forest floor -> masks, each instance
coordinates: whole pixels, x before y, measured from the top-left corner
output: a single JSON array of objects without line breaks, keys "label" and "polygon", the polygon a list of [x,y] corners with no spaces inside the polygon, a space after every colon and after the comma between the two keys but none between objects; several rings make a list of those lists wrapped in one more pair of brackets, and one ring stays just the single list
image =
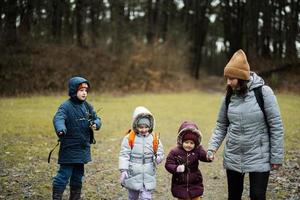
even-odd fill
[{"label": "forest floor", "polygon": [[[120,96],[116,96],[109,94],[91,94],[88,99],[93,105],[96,110],[100,109],[98,115],[103,119],[103,128],[96,135],[97,143],[92,146],[92,162],[86,165],[85,170],[86,174],[82,194],[83,199],[127,200],[127,191],[118,184],[119,177],[118,166],[118,156],[121,141],[131,124],[132,112],[136,106],[143,105],[150,109],[156,119],[156,131],[160,133],[166,156],[176,143],[177,131],[180,124],[183,120],[188,119],[196,122],[203,133],[203,146],[206,148],[214,126],[222,96],[219,92],[210,92],[190,91],[192,92],[179,93],[151,94],[151,93]],[[56,145],[56,137],[53,129],[52,118],[58,107],[67,97],[59,94],[47,96],[33,96],[13,98],[0,98],[0,134],[1,138],[0,149],[0,199],[10,200],[23,199],[51,199],[52,181],[57,169],[57,148],[54,152],[50,164],[47,163],[48,153]],[[299,172],[300,158],[299,144],[300,136],[300,95],[281,93],[277,95],[285,130],[285,163],[279,171],[272,171],[267,194],[269,199],[281,199],[292,200],[300,199],[300,176]],[[213,163],[200,163],[200,168],[203,174],[205,190],[204,199],[215,200],[226,199],[227,193],[226,175],[222,165],[222,147]],[[164,169],[164,161],[157,169],[157,187],[152,199],[165,200],[173,199],[170,189],[171,175]],[[243,199],[248,199],[249,187],[247,175],[244,188]],[[63,196],[67,200],[68,188]]]}]

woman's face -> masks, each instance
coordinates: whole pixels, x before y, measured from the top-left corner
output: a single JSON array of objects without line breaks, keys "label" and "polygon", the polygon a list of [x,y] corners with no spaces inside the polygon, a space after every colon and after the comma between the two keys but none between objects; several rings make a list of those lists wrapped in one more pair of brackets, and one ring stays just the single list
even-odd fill
[{"label": "woman's face", "polygon": [[227,85],[229,86],[234,90],[236,90],[238,86],[238,79],[236,78],[227,77]]}]

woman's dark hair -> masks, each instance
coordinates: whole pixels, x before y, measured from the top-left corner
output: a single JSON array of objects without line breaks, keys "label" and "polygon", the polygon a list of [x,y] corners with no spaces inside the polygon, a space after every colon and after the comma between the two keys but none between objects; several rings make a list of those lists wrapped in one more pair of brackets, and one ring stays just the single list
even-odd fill
[{"label": "woman's dark hair", "polygon": [[[238,79],[238,87],[239,89],[235,91],[236,94],[240,96],[245,96],[248,91],[247,83],[249,82],[248,80],[244,80]],[[230,96],[232,95],[234,91],[233,90],[230,86],[227,86],[226,91],[226,96]]]}]

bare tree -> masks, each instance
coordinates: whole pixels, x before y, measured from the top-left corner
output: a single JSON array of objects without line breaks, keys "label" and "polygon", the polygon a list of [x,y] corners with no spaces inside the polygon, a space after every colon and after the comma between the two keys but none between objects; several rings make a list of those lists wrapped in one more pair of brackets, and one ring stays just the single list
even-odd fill
[{"label": "bare tree", "polygon": [[288,5],[290,9],[290,12],[285,14],[287,15],[286,19],[286,29],[285,27],[286,33],[286,56],[288,59],[295,60],[297,59],[297,53],[295,41],[297,40],[297,36],[300,37],[299,34],[300,30],[299,25],[299,18],[298,16],[300,12],[300,1],[295,0],[291,0],[289,4]]},{"label": "bare tree", "polygon": [[17,33],[16,21],[18,12],[17,0],[10,0],[5,3],[5,19],[4,34],[4,38],[6,38],[6,39],[5,43],[8,45],[14,45],[18,42]]},{"label": "bare tree", "polygon": [[53,0],[52,3],[52,36],[54,41],[59,43],[61,42],[62,30],[62,19],[64,10],[64,0]]}]

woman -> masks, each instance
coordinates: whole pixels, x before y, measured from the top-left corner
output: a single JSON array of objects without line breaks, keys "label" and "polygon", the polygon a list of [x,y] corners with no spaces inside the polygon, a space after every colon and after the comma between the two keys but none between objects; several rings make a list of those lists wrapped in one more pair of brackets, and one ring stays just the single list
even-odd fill
[{"label": "woman", "polygon": [[[250,187],[250,196],[251,200],[257,200],[266,199],[266,192],[270,170],[279,168],[283,162],[283,127],[279,109],[276,98],[271,88],[265,85],[263,79],[253,72],[250,72],[250,68],[245,54],[242,50],[238,50],[229,61],[224,70],[224,75],[227,80],[227,92],[220,109],[215,129],[209,142],[208,149],[211,155],[209,159],[214,160],[214,155],[220,146],[226,136],[223,163],[227,173],[228,191],[228,199],[233,200],[240,200],[242,195],[244,178],[245,173],[249,173]],[[260,88],[263,103],[260,106],[256,91]]]}]

